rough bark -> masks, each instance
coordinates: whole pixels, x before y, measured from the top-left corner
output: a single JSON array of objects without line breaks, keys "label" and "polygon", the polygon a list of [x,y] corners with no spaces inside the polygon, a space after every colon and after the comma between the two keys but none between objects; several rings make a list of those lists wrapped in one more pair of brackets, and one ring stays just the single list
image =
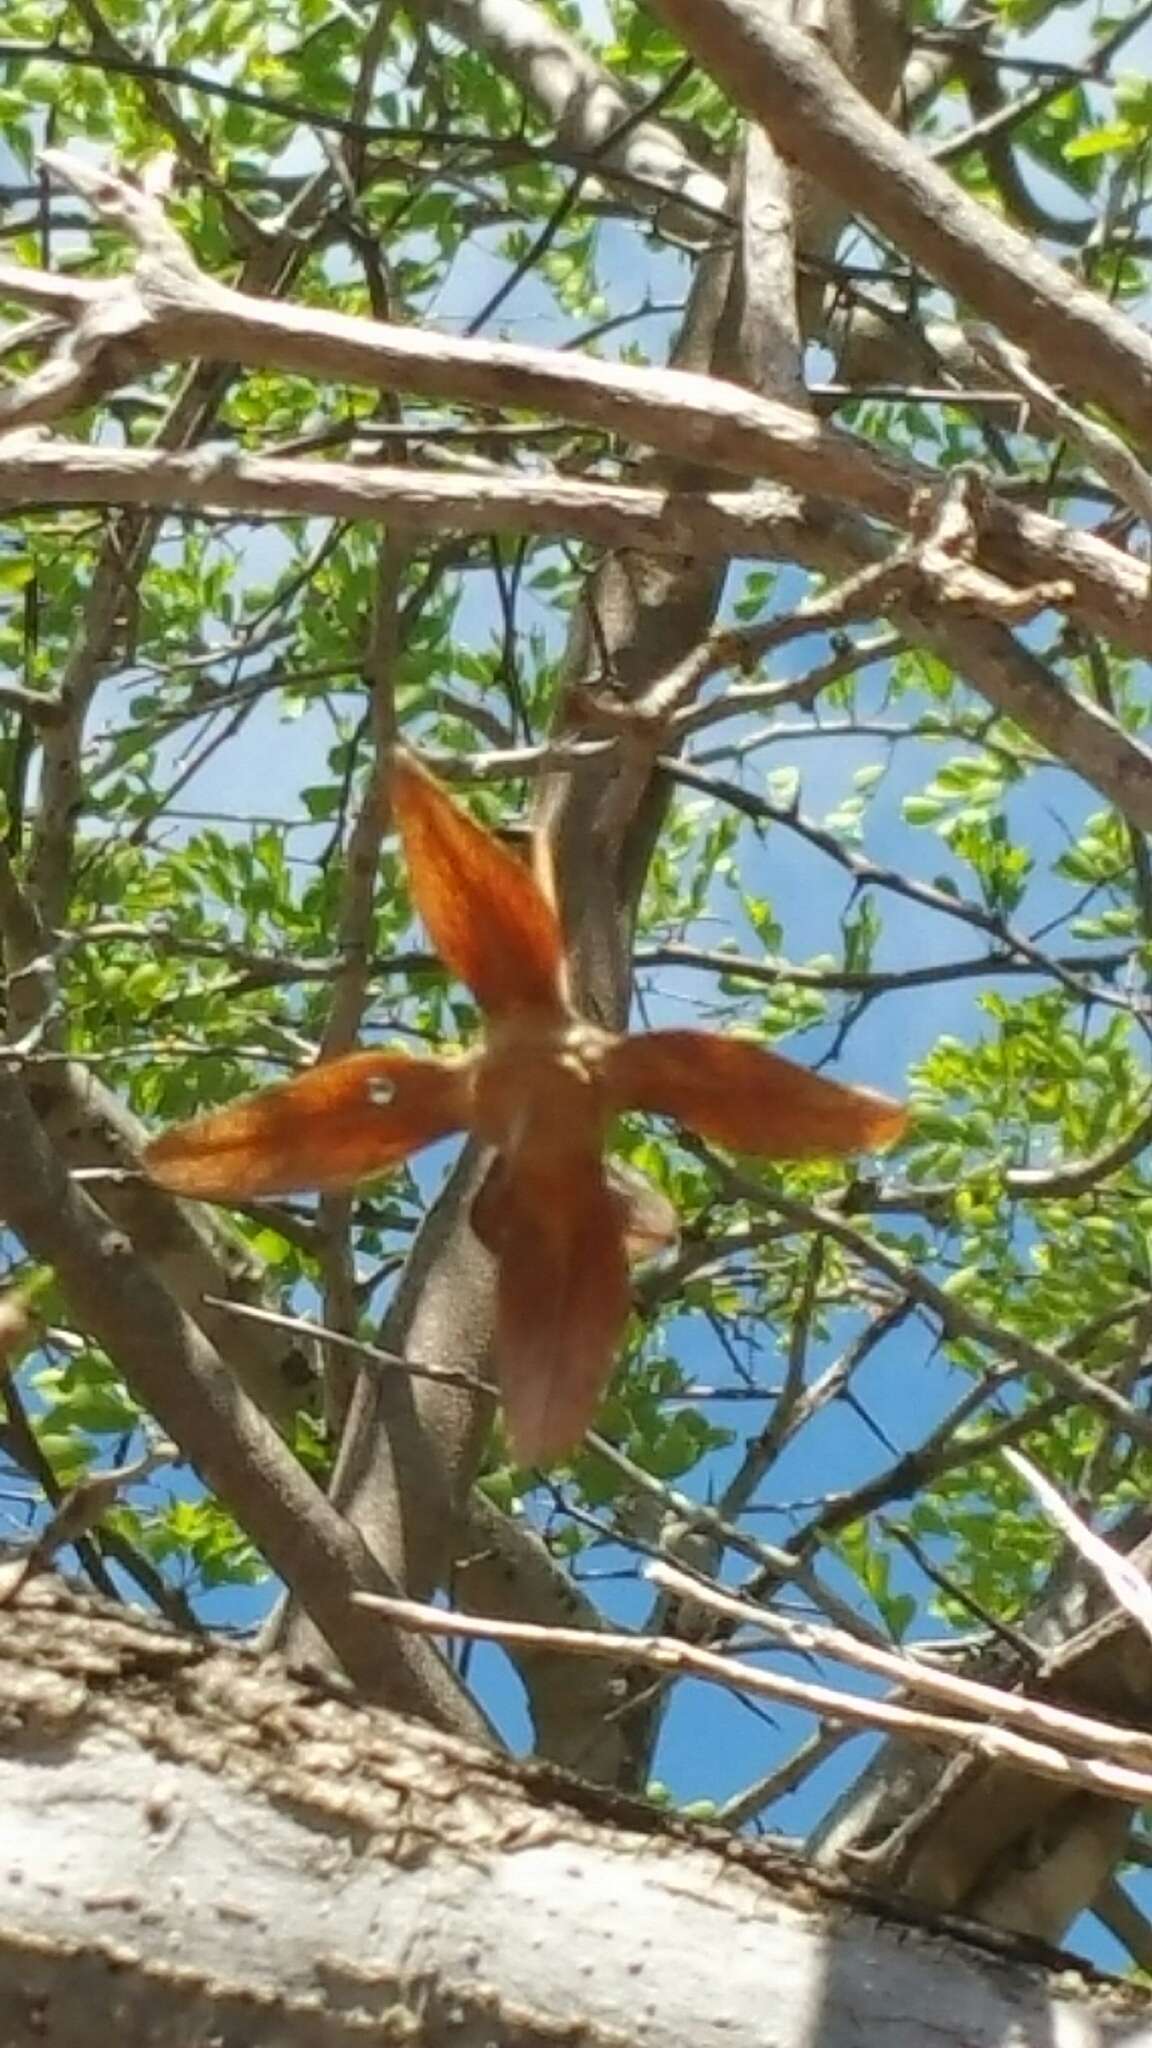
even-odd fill
[{"label": "rough bark", "polygon": [[13,2048],[88,2048],[97,2012],[102,2038],[132,2048],[317,2048],[363,2040],[510,2048],[578,2039],[592,2048],[680,2048],[765,2040],[768,1994],[772,2048],[870,2048],[926,2041],[985,2048],[1023,2041],[1061,2048],[1150,2048],[1152,2004],[1146,1993],[1092,1978],[1056,1953],[897,1909],[774,1851],[681,1822],[540,1767],[518,1767],[386,1712],[353,1707],[245,1654],[192,1644],[125,1610],[83,1604],[56,1582],[39,1581],[0,1614],[0,2037]]}]

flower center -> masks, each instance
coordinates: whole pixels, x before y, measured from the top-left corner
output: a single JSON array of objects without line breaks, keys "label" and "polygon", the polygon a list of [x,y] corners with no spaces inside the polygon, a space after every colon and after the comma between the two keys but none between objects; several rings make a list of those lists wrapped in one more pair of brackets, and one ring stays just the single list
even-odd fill
[{"label": "flower center", "polygon": [[473,1128],[479,1139],[528,1164],[536,1156],[553,1160],[568,1153],[600,1150],[608,1115],[603,1080],[603,1058],[612,1041],[609,1035],[577,1017],[545,1018],[525,1011],[494,1022],[474,1079]]}]

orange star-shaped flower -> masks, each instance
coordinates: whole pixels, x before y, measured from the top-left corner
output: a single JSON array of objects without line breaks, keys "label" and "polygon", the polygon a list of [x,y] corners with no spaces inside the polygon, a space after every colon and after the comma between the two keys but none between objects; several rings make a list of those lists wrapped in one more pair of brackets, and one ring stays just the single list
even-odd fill
[{"label": "orange star-shaped flower", "polygon": [[735,1151],[782,1159],[856,1152],[893,1140],[906,1123],[903,1108],[884,1097],[833,1083],[740,1039],[687,1029],[618,1037],[579,1017],[568,1001],[562,934],[554,906],[527,866],[480,827],[411,755],[396,752],[391,795],[417,908],[444,963],[469,986],[486,1017],[486,1035],[480,1048],[452,1058],[371,1049],[324,1062],[301,1076],[166,1133],[148,1148],[145,1164],[156,1181],[182,1195],[222,1201],[306,1189],[337,1191],[393,1166],[417,1149],[452,1132],[468,1131],[496,1155],[472,1207],[471,1226],[498,1263],[496,1362],[510,1440],[524,1463],[555,1459],[575,1445],[596,1411],[630,1307],[628,1240],[652,1238],[651,1204],[636,1203],[607,1172],[602,1151],[612,1120],[626,1109],[660,1113]]}]

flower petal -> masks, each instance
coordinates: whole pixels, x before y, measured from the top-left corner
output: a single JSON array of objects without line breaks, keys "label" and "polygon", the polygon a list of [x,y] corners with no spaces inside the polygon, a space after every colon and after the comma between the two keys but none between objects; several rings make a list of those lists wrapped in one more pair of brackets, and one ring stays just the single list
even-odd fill
[{"label": "flower petal", "polygon": [[601,1160],[592,1154],[566,1155],[544,1170],[513,1169],[498,1156],[472,1206],[472,1227],[498,1261],[497,1368],[508,1433],[515,1456],[524,1464],[554,1462],[577,1444],[595,1414],[630,1310],[630,1290],[623,1238],[624,1202],[605,1183]]},{"label": "flower petal", "polygon": [[391,803],[404,846],[413,899],[435,947],[445,964],[470,988],[485,1011],[497,1015],[521,1008],[560,1010],[564,983],[564,948],[556,913],[528,866],[481,827],[412,755],[397,749],[392,762]]},{"label": "flower petal", "polygon": [[885,1096],[836,1083],[746,1041],[700,1032],[671,1030],[619,1039],[606,1058],[608,1085],[618,1108],[646,1110],[670,1116],[701,1136],[738,1152],[782,1159],[845,1154],[882,1146],[900,1136],[908,1117],[903,1107]]},{"label": "flower petal", "polygon": [[222,1201],[303,1190],[337,1191],[391,1167],[417,1149],[464,1126],[469,1114],[472,1060],[452,1061],[371,1049],[323,1062],[301,1075],[164,1133],[147,1148],[143,1160],[151,1178],[180,1195]]}]

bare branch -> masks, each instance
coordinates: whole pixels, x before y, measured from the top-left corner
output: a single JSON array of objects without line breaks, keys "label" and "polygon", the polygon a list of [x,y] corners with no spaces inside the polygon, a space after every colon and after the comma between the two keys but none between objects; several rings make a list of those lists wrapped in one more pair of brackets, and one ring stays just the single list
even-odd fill
[{"label": "bare branch", "polygon": [[478,7],[469,0],[419,0],[420,12],[441,23],[469,47],[482,52],[540,106],[557,127],[563,143],[603,162],[605,173],[622,172],[642,196],[667,196],[660,217],[664,231],[696,238],[713,232],[726,207],[724,180],[698,165],[673,130],[650,118],[637,119],[636,98],[551,16],[527,0],[504,0]]},{"label": "bare branch", "polygon": [[963,332],[978,355],[1007,378],[1030,402],[1047,431],[1064,436],[1080,449],[1088,463],[1139,518],[1152,527],[1152,477],[1118,435],[1071,405],[1035,374],[1024,351],[1007,344],[989,328],[969,323]]},{"label": "bare branch", "polygon": [[1113,1936],[1127,1949],[1138,1970],[1152,1974],[1152,1923],[1138,1907],[1124,1886],[1116,1878],[1109,1878],[1093,1900],[1092,1911]]},{"label": "bare branch", "polygon": [[[1152,1799],[1152,1768],[1112,1764],[1116,1736],[1133,1733],[1108,1723],[1093,1724],[1101,1732],[1091,1756],[1069,1754],[1051,1742],[1015,1733],[1006,1728],[934,1714],[766,1671],[698,1645],[663,1636],[635,1636],[575,1629],[539,1628],[533,1624],[468,1616],[390,1596],[356,1594],[356,1603],[397,1625],[423,1634],[518,1645],[616,1661],[626,1657],[663,1675],[689,1676],[754,1696],[809,1709],[835,1726],[885,1730],[928,1745],[966,1753],[987,1762],[1003,1761],[1063,1787],[1080,1787],[1139,1806]],[[1050,1708],[1048,1714],[1059,1719],[1066,1740],[1069,1728],[1082,1733],[1084,1718]],[[1015,1695],[996,1693],[998,1708]]]},{"label": "bare branch", "polygon": [[1047,1515],[1079,1554],[1100,1577],[1122,1610],[1131,1616],[1146,1636],[1152,1641],[1152,1591],[1145,1576],[1128,1558],[1094,1533],[1064,1499],[1060,1492],[1040,1469],[1018,1451],[1006,1448],[1001,1454],[1004,1460],[1032,1491]]},{"label": "bare branch", "polygon": [[365,1697],[385,1699],[484,1741],[492,1738],[488,1724],[441,1659],[413,1658],[399,1637],[369,1636],[351,1600],[356,1589],[387,1590],[388,1577],[361,1539],[334,1511],[263,1416],[246,1399],[208,1342],[81,1191],[71,1187],[14,1077],[0,1068],[0,1212],[35,1257],[54,1267],[75,1314],[124,1371],[135,1391],[205,1480],[233,1509],[276,1571],[284,1577]]},{"label": "bare branch", "polygon": [[1049,1167],[1006,1169],[1005,1185],[1011,1193],[1037,1199],[1073,1199],[1088,1192],[1135,1161],[1152,1143],[1152,1108],[1148,1108],[1121,1137],[1087,1158],[1061,1162]]},{"label": "bare branch", "polygon": [[[719,559],[732,554],[789,559],[849,577],[872,569],[886,549],[865,522],[812,516],[786,494],[671,493],[564,479],[455,478],[448,476],[204,453],[186,456],[33,441],[24,434],[0,440],[0,501],[132,503],[238,510],[282,516],[287,508],[405,524],[412,532],[452,524],[464,531],[571,532],[608,545]],[[957,559],[925,582],[915,550],[886,591],[890,615],[906,639],[933,647],[994,704],[1086,777],[1139,827],[1152,831],[1152,752],[1096,705],[1064,689],[1031,650],[1012,637],[996,613],[1004,610],[993,577]],[[1138,652],[1152,653],[1152,618],[1145,565],[1092,536],[1073,533],[1055,521],[984,501],[981,514],[1010,574],[1041,572],[1024,590],[1004,584],[1009,617],[1050,602],[1055,586],[1067,582],[1068,611]],[[855,481],[845,475],[839,449],[819,446],[793,466],[825,496],[853,499]],[[634,430],[679,445],[692,436],[687,394],[679,418],[654,421],[646,403]],[[692,378],[694,393],[737,391],[712,379]],[[710,413],[706,405],[698,423],[708,438]],[[689,373],[632,372],[659,379]],[[748,406],[772,403],[739,394]],[[911,497],[903,493],[903,512],[911,517]],[[266,318],[291,310],[270,306]],[[486,345],[449,343],[448,350]]]},{"label": "bare branch", "polygon": [[869,220],[924,269],[1030,352],[1045,378],[1085,393],[1145,443],[1152,441],[1152,344],[1146,332],[1103,298],[1082,287],[1023,234],[974,200],[869,105],[813,37],[753,0],[657,0],[657,12],[680,33],[686,46],[747,114],[763,123],[788,156],[830,186],[848,208]]},{"label": "bare branch", "polygon": [[[917,1658],[914,1653],[889,1651],[822,1624],[790,1618],[732,1595],[698,1577],[657,1562],[646,1567],[646,1576],[667,1591],[737,1625],[801,1653],[847,1664],[902,1689],[980,1719],[1015,1727],[1042,1740],[1080,1749],[1091,1755],[1111,1753],[1121,1755],[1141,1770],[1152,1769],[1152,1735],[1139,1730],[1118,1730],[1114,1724],[978,1681]],[[748,1644],[738,1645],[747,1654]]]},{"label": "bare branch", "polygon": [[74,1487],[70,1488],[24,1555],[0,1567],[0,1606],[9,1601],[28,1578],[48,1568],[58,1549],[78,1542],[98,1524],[127,1486],[144,1481],[159,1466],[173,1462],[180,1455],[173,1444],[156,1443],[137,1459],[106,1470],[88,1472]]},{"label": "bare branch", "polygon": [[1138,1442],[1152,1444],[1152,1419],[1109,1383],[1080,1368],[1064,1355],[984,1316],[932,1280],[922,1269],[901,1258],[825,1206],[805,1203],[734,1172],[712,1158],[722,1182],[741,1195],[771,1209],[807,1229],[823,1230],[867,1264],[884,1273],[913,1300],[932,1310],[948,1335],[968,1338],[1002,1358],[1037,1374],[1071,1398],[1105,1415]]}]

